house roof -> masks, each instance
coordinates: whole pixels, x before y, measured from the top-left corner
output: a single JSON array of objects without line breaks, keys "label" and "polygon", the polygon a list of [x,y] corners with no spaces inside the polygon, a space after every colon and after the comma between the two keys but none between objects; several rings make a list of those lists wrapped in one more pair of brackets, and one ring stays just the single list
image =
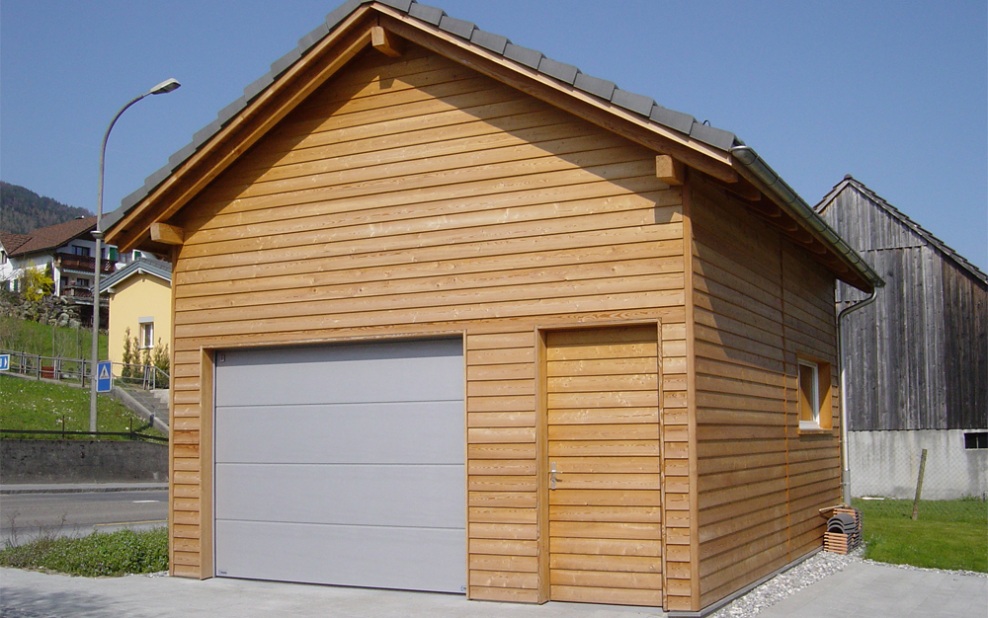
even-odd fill
[{"label": "house roof", "polygon": [[982,282],[988,284],[988,275],[987,275],[945,243],[888,202],[864,184],[848,174],[814,207],[815,211],[822,215],[835,201],[837,196],[846,189],[852,188],[864,194],[871,202],[904,225],[946,258]]},{"label": "house roof", "polygon": [[0,231],[0,246],[9,254],[17,250],[21,246],[32,238],[28,235],[4,232]]},{"label": "house roof", "polygon": [[[103,218],[104,230],[124,251],[136,246],[155,247],[148,235],[152,221],[140,215],[156,200],[161,217],[151,217],[162,222],[180,210],[198,188],[163,198],[176,184],[175,179],[195,167],[207,183],[233,161],[221,153],[220,144],[227,140],[237,144],[224,152],[241,153],[302,100],[281,95],[290,84],[302,82],[300,90],[306,94],[326,80],[372,40],[368,30],[358,37],[357,30],[377,24],[395,35],[452,56],[479,71],[512,84],[537,98],[576,112],[598,124],[673,157],[725,184],[754,204],[751,208],[808,248],[841,278],[865,290],[882,285],[881,278],[749,147],[734,134],[698,121],[693,116],[663,107],[649,97],[625,90],[612,82],[582,72],[578,67],[549,58],[537,50],[515,45],[506,37],[482,30],[473,23],[449,16],[441,9],[410,0],[349,0],[328,15],[324,23],[301,39],[297,47],[273,63],[269,72],[245,88],[243,95],[220,111],[216,119],[194,135],[192,141],[169,158],[168,164],[147,178],[142,187],[122,200],[121,207]],[[324,59],[328,69],[305,71]],[[761,203],[761,195],[769,196],[769,204]],[[243,128],[253,122],[259,126],[252,129]]]},{"label": "house roof", "polygon": [[156,277],[166,282],[170,285],[172,278],[171,265],[170,263],[147,257],[141,257],[113,273],[101,281],[100,286],[100,292],[103,293],[112,287],[133,276],[144,274],[148,274]]},{"label": "house roof", "polygon": [[[95,229],[96,217],[81,217],[59,224],[37,229],[25,235],[13,234],[3,234],[0,238],[9,256],[14,257],[56,249],[81,236],[90,232]],[[9,239],[12,245],[7,245]],[[11,247],[16,243],[16,248]]]}]

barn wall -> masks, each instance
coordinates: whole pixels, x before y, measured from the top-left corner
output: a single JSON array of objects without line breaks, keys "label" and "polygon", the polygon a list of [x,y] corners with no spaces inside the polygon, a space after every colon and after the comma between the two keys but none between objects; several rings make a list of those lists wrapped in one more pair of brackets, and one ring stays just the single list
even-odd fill
[{"label": "barn wall", "polygon": [[[820,546],[824,523],[816,509],[839,502],[840,472],[838,420],[835,406],[831,430],[800,433],[796,403],[796,372],[798,356],[831,364],[836,368],[836,341],[832,300],[834,277],[766,225],[745,212],[742,203],[724,205],[732,199],[715,188],[694,183],[689,213],[693,231],[694,309],[698,495],[699,572],[701,579],[701,606],[707,606]],[[836,401],[836,369],[831,386]]]},{"label": "barn wall", "polygon": [[[874,304],[851,314],[845,319],[846,346],[847,398],[850,431],[985,428],[988,421],[988,293],[988,286],[945,256],[919,234],[854,187],[846,187],[824,210],[822,215],[886,281]],[[865,298],[862,293],[841,283],[837,296],[839,306]]]},{"label": "barn wall", "polygon": [[[210,577],[210,440],[209,366],[200,350],[434,333],[466,334],[469,597],[534,602],[545,600],[547,586],[540,558],[540,476],[544,471],[539,403],[539,328],[631,321],[661,323],[662,397],[668,417],[663,436],[668,478],[665,498],[672,509],[688,510],[688,454],[686,426],[686,347],[682,194],[655,179],[654,154],[442,58],[410,46],[402,58],[388,59],[370,49],[316,92],[199,195],[171,223],[184,227],[186,240],[175,265],[172,571],[181,576]],[[669,523],[668,603],[691,610],[693,586],[687,515]]]}]

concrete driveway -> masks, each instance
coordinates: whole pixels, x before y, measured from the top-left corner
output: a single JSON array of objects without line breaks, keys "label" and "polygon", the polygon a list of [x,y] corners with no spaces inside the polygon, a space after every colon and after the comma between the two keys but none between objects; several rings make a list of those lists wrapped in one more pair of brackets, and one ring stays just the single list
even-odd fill
[{"label": "concrete driveway", "polygon": [[[559,603],[549,603],[542,606],[469,601],[462,596],[219,579],[200,581],[179,578],[138,576],[92,579],[0,568],[0,614],[6,618],[78,617],[181,618],[204,616],[215,618],[240,618],[286,616],[302,618],[345,617],[406,618],[418,616],[464,618],[628,618],[664,615],[656,609]],[[951,618],[986,616],[988,605],[988,577],[943,571],[905,569],[853,559],[842,571],[832,574],[757,614],[761,618],[819,618],[837,616],[916,618],[933,616]],[[733,614],[725,607],[717,616],[752,616],[756,613]]]}]

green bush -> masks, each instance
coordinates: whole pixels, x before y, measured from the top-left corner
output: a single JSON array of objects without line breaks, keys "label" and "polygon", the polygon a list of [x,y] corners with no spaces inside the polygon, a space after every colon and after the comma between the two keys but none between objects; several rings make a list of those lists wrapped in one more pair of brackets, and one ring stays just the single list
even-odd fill
[{"label": "green bush", "polygon": [[110,533],[95,532],[88,536],[78,538],[45,536],[27,544],[10,546],[0,551],[0,566],[28,569],[53,571],[80,576],[93,577],[160,572],[168,569],[168,541],[167,528],[162,527],[146,531],[123,530]]}]

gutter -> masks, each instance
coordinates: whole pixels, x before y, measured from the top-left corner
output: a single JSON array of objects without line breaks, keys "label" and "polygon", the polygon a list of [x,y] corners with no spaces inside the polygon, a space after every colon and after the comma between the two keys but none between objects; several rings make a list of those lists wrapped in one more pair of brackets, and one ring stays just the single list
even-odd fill
[{"label": "gutter", "polygon": [[885,284],[882,278],[820,217],[813,210],[750,146],[738,145],[729,149],[730,154],[748,171],[778,198],[785,207],[788,213],[800,220],[826,240],[848,264],[858,271],[873,288],[871,292]]},{"label": "gutter", "polygon": [[846,401],[846,375],[845,371],[842,320],[852,312],[871,304],[876,300],[878,288],[875,288],[867,298],[842,309],[837,315],[838,341],[838,358],[840,362],[840,404],[841,426],[842,490],[842,501],[844,505],[850,506],[851,502],[850,475],[850,470],[848,450],[848,416]]},{"label": "gutter", "polygon": [[778,198],[789,213],[806,224],[826,240],[846,262],[859,272],[870,285],[870,293],[869,297],[845,308],[839,312],[837,317],[838,341],[837,357],[840,363],[840,399],[842,478],[842,499],[844,504],[850,505],[850,470],[848,452],[848,415],[846,403],[846,380],[843,350],[842,321],[847,315],[874,302],[877,296],[877,290],[886,284],[873,268],[830,227],[752,148],[740,144],[728,150],[739,163]]}]

